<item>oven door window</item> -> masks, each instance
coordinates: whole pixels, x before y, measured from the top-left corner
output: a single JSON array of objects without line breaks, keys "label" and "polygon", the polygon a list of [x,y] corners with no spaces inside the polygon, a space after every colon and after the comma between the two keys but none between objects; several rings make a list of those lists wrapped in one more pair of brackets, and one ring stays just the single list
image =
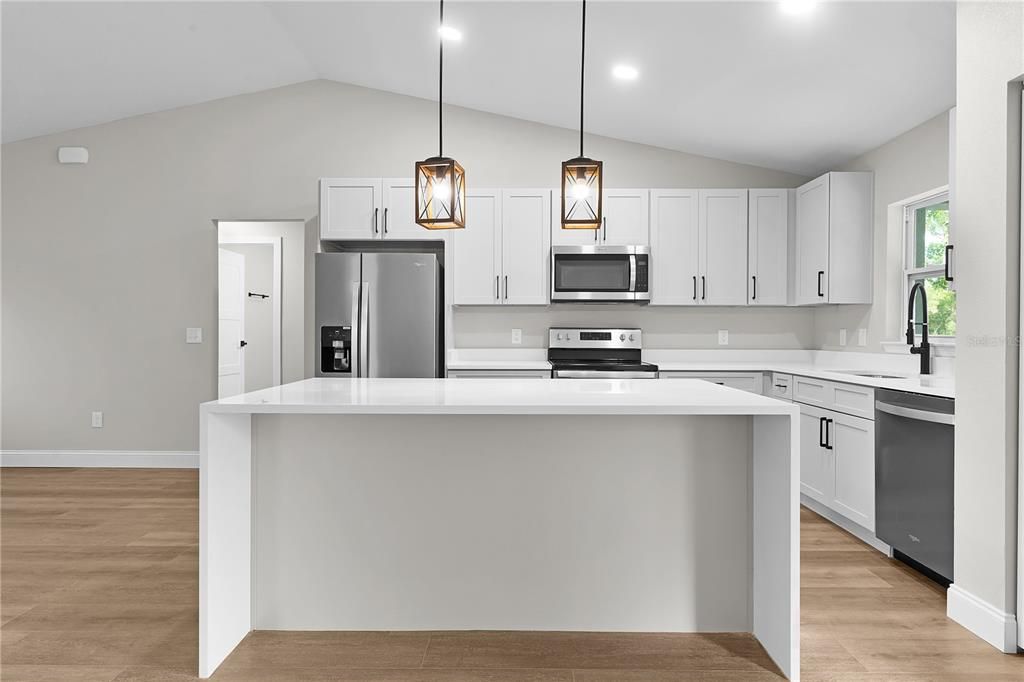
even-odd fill
[{"label": "oven door window", "polygon": [[558,292],[630,292],[631,261],[628,255],[615,255],[568,254],[555,256],[554,289]]}]

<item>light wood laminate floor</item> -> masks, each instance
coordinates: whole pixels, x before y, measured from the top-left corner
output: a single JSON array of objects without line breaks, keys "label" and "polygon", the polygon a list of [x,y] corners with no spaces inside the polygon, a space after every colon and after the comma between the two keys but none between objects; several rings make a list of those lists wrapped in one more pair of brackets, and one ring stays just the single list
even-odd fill
[{"label": "light wood laminate floor", "polygon": [[[198,477],[196,471],[107,469],[3,469],[0,483],[0,680],[121,681],[192,680],[197,666],[197,571]],[[259,632],[251,634],[218,670],[214,680],[318,680],[392,682],[635,682],[777,680],[780,675],[752,636],[737,634],[711,635],[480,632],[344,633]],[[802,668],[805,681],[1024,680],[1024,657],[1002,655],[945,617],[944,591],[899,563],[893,562],[806,510],[802,511]]]}]

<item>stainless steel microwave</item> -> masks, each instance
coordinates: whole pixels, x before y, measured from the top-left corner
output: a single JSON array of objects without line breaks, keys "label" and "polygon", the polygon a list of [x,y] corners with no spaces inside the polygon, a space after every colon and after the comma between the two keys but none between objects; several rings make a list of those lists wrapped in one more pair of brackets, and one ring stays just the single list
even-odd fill
[{"label": "stainless steel microwave", "polygon": [[556,246],[551,248],[551,302],[627,302],[646,303],[650,301],[649,281],[650,269],[650,250],[648,246],[612,246],[589,245],[585,246]]}]

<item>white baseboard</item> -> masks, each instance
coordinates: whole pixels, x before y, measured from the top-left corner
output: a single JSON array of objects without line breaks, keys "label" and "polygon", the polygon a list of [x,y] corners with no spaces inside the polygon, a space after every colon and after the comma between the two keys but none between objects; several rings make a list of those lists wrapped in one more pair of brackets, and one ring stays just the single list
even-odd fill
[{"label": "white baseboard", "polygon": [[890,546],[877,538],[874,533],[816,501],[801,493],[800,498],[801,504],[825,519],[845,530],[873,548],[888,556],[892,555]]},{"label": "white baseboard", "polygon": [[82,468],[86,467],[121,468],[182,468],[197,469],[199,465],[199,452],[119,450],[0,450],[0,467],[61,467]]},{"label": "white baseboard", "polygon": [[1015,616],[999,609],[954,584],[947,590],[947,617],[958,623],[1000,651],[1006,653],[1017,653],[1016,631],[1017,627]]}]

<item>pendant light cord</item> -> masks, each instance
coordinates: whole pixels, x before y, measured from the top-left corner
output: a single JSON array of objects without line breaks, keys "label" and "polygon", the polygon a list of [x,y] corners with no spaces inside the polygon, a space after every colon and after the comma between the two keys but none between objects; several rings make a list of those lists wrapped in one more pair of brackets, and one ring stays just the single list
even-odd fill
[{"label": "pendant light cord", "polygon": [[583,154],[584,102],[585,47],[586,25],[586,0],[582,0],[581,59],[581,76],[580,99],[580,151],[579,156],[583,158]]},{"label": "pendant light cord", "polygon": [[444,25],[444,0],[440,0],[440,12],[439,39],[439,89],[438,102],[439,148],[438,157],[443,157],[443,124],[442,120],[443,112],[443,105],[442,101],[443,89],[443,52],[444,38],[442,32]]}]

